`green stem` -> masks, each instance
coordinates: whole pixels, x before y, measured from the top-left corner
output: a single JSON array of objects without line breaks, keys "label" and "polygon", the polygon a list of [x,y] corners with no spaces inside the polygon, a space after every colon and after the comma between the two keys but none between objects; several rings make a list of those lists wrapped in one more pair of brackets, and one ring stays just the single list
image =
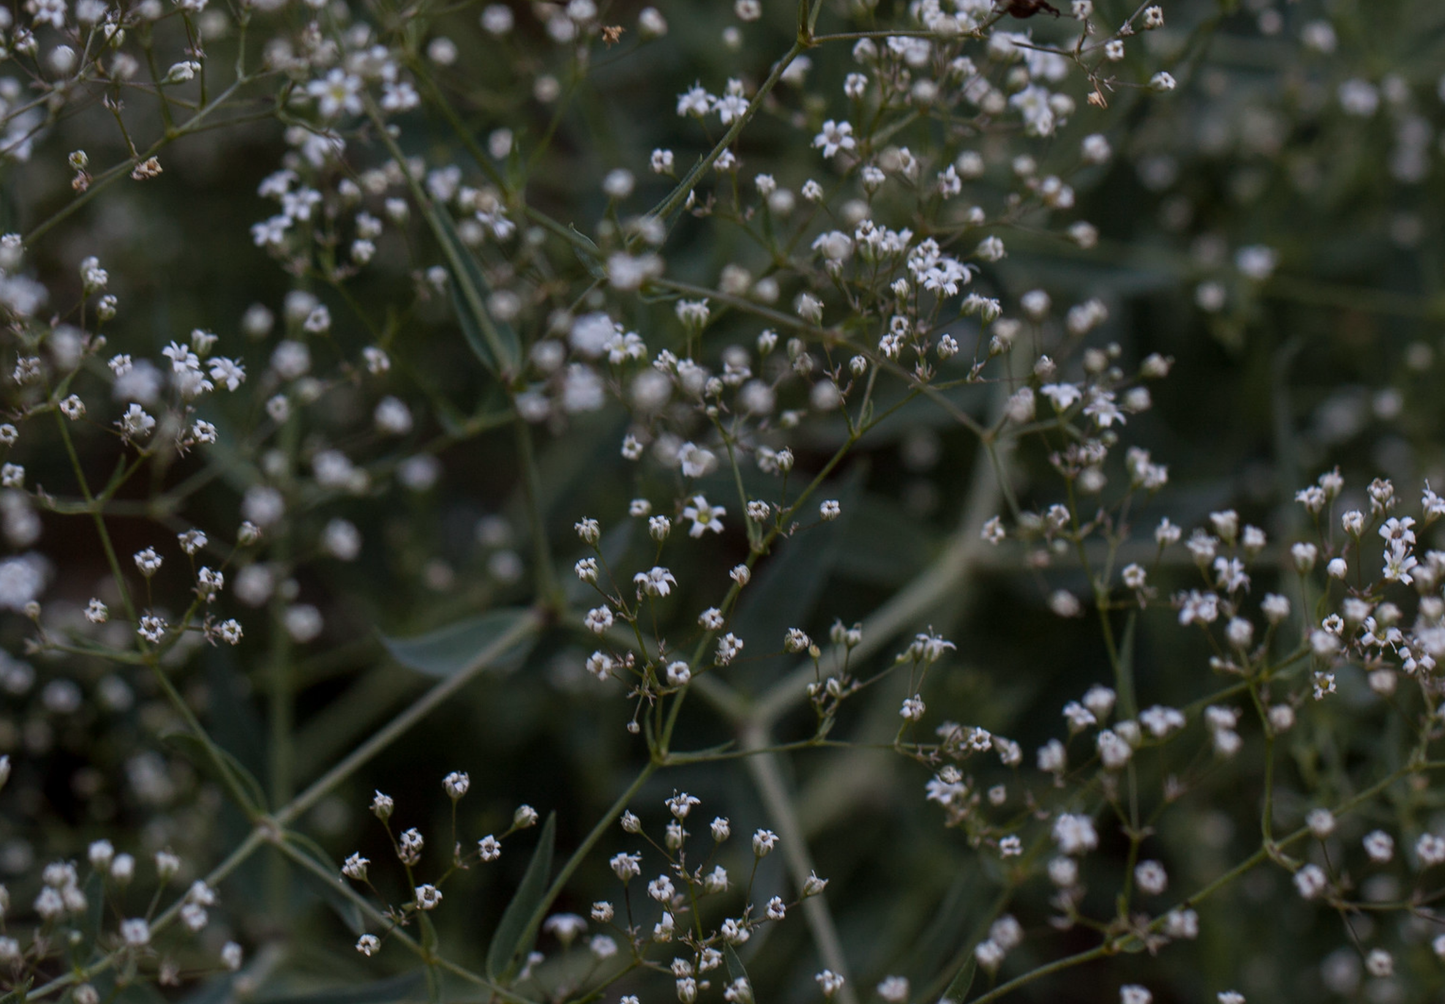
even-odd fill
[{"label": "green stem", "polygon": [[275,815],[276,824],[287,826],[324,797],[340,783],[369,761],[470,681],[516,643],[539,629],[543,619],[540,613],[532,610],[475,656],[472,662],[438,683],[324,775],[298,795]]},{"label": "green stem", "polygon": [[[795,886],[800,892],[815,869],[808,850],[806,837],[795,806],[786,789],[777,754],[760,752],[771,744],[766,727],[750,727],[743,732],[742,743],[745,749],[759,751],[757,755],[748,759],[747,765],[765,808],[778,832],[787,869]],[[828,968],[846,979],[836,996],[840,1004],[858,1004],[839,935],[823,893],[803,900],[803,910],[821,961]]]},{"label": "green stem", "polygon": [[[108,954],[90,966],[79,966],[31,991],[25,996],[29,999],[41,998],[62,990],[66,987],[88,982],[98,975],[114,968],[121,959],[130,955],[130,950],[124,948]],[[268,835],[262,827],[252,830],[241,844],[204,878],[206,885],[214,888],[268,841]],[[149,924],[153,935],[165,930],[176,920],[187,901],[187,896],[181,896]]]},{"label": "green stem", "polygon": [[658,768],[658,763],[649,761],[629,786],[614,802],[563,866],[530,917],[526,929],[528,938],[535,936],[552,905],[582,861],[624,810],[644,784]]},{"label": "green stem", "polygon": [[335,885],[340,894],[356,906],[370,921],[387,927],[387,937],[400,943],[421,958],[425,964],[443,969],[486,989],[497,997],[512,1004],[534,1004],[531,1000],[515,993],[456,963],[443,959],[430,949],[395,926],[393,922],[364,897],[310,856],[282,838],[275,843],[281,853],[301,867],[324,881]]}]

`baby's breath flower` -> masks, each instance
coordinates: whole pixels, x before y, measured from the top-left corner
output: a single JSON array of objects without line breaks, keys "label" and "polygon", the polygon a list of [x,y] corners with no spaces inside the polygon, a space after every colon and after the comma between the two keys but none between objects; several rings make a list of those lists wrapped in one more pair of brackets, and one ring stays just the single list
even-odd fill
[{"label": "baby's breath flower", "polygon": [[461,772],[451,772],[443,780],[443,787],[449,798],[455,801],[465,795],[470,785],[470,779],[468,774]]},{"label": "baby's breath flower", "polygon": [[821,130],[813,140],[813,147],[822,149],[825,158],[831,158],[841,151],[853,151],[857,145],[853,135],[853,126],[846,121],[840,122],[831,119],[824,122]]},{"label": "baby's breath flower", "polygon": [[146,614],[141,617],[137,632],[145,640],[153,644],[159,643],[164,637],[168,629],[166,622],[163,618],[153,614]]}]

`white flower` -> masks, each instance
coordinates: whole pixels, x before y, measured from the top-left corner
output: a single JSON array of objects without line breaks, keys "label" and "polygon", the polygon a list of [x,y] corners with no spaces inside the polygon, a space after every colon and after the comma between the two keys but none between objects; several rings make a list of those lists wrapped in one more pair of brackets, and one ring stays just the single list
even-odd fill
[{"label": "white flower", "polygon": [[1430,833],[1426,833],[1419,838],[1416,845],[1416,853],[1422,867],[1431,867],[1445,862],[1445,839]]},{"label": "white flower", "polygon": [[691,504],[683,509],[682,518],[692,520],[692,526],[689,531],[689,536],[697,539],[710,530],[715,533],[721,533],[723,528],[721,518],[727,513],[723,506],[711,506],[703,495],[697,495],[692,498]]},{"label": "white flower", "polygon": [[732,633],[728,633],[718,640],[717,649],[715,660],[718,665],[727,665],[731,663],[744,647],[744,643]]},{"label": "white flower", "polygon": [[686,442],[679,450],[677,456],[684,476],[691,478],[703,477],[712,471],[716,467],[717,461],[713,453],[691,442]]},{"label": "white flower", "polygon": [[243,950],[240,944],[233,941],[228,941],[221,947],[220,957],[223,964],[229,971],[238,971],[243,963]]},{"label": "white flower", "polygon": [[745,923],[728,917],[720,924],[719,933],[724,941],[732,945],[740,945],[746,942],[750,937],[750,932]]},{"label": "white flower", "polygon": [[1278,252],[1268,246],[1252,245],[1239,248],[1235,256],[1235,264],[1237,269],[1248,278],[1258,281],[1268,279],[1278,265]]},{"label": "white flower", "polygon": [[853,129],[849,122],[837,122],[830,119],[824,122],[820,133],[815,136],[812,146],[822,148],[825,158],[831,158],[841,150],[853,151],[856,147],[856,142],[852,135]]},{"label": "white flower", "polygon": [[631,878],[640,875],[640,854],[619,853],[609,860],[609,865],[620,880],[626,882]]},{"label": "white flower", "polygon": [[1041,386],[1040,392],[1050,399],[1056,411],[1061,412],[1065,411],[1082,397],[1082,393],[1078,387],[1069,383],[1052,383]]},{"label": "white flower", "polygon": [[1313,899],[1317,897],[1326,889],[1328,882],[1326,875],[1316,864],[1306,864],[1295,873],[1294,882],[1301,897],[1305,899]]},{"label": "white flower", "polygon": [[676,584],[676,579],[668,569],[655,565],[650,571],[637,573],[634,577],[634,584],[637,588],[639,597],[644,594],[656,597],[664,597],[668,595]]},{"label": "white flower", "polygon": [[1121,769],[1130,760],[1133,752],[1129,745],[1113,731],[1107,729],[1100,732],[1096,738],[1096,744],[1102,762],[1105,768],[1111,770]]},{"label": "white flower", "polygon": [[985,522],[980,534],[980,538],[993,545],[999,544],[1007,535],[1000,516],[993,516]]},{"label": "white flower", "polygon": [[153,644],[159,643],[164,637],[167,629],[167,625],[164,619],[150,613],[141,617],[137,633],[147,641]]},{"label": "white flower", "polygon": [[989,939],[981,942],[975,947],[975,957],[979,965],[991,974],[1002,964],[1006,954],[1005,950],[993,940]]},{"label": "white flower", "polygon": [[1310,811],[1306,816],[1306,825],[1314,836],[1318,839],[1324,839],[1334,832],[1336,825],[1335,816],[1326,808],[1317,808]]},{"label": "white flower", "polygon": [[898,976],[887,976],[876,986],[876,992],[888,1004],[902,1004],[909,999],[910,992],[910,983],[906,977]]},{"label": "white flower", "polygon": [[45,587],[51,572],[50,564],[37,554],[30,553],[17,557],[9,557],[0,562],[0,608],[20,612],[37,599]]},{"label": "white flower", "polygon": [[127,438],[140,438],[149,434],[156,427],[156,420],[145,411],[139,404],[131,403],[126,411],[116,423]]},{"label": "white flower", "polygon": [[340,68],[333,68],[324,79],[309,81],[305,93],[318,100],[318,109],[323,117],[333,118],[343,113],[355,115],[361,113],[363,106],[359,95],[362,89],[362,80]]},{"label": "white flower", "polygon": [[690,813],[691,809],[700,803],[700,799],[685,792],[675,792],[672,796],[665,800],[666,805],[674,817],[679,820],[685,819]]},{"label": "white flower", "polygon": [[1157,861],[1150,860],[1139,863],[1135,869],[1135,880],[1141,890],[1150,895],[1157,895],[1163,892],[1167,886],[1167,874],[1162,864]]},{"label": "white flower", "polygon": [[604,681],[609,678],[614,665],[614,661],[611,656],[600,651],[595,651],[588,658],[585,663],[586,670],[600,681]]},{"label": "white flower", "polygon": [[575,938],[586,930],[586,920],[579,915],[571,913],[560,913],[549,916],[543,924],[543,930],[553,934],[565,945],[570,944]]},{"label": "white flower", "polygon": [[[678,96],[676,108],[677,115],[702,117],[709,112],[713,98],[696,82],[691,89]],[[656,153],[660,152],[666,154],[667,169],[671,168],[672,157],[670,151],[656,151],[654,155],[654,166],[657,162]]]},{"label": "white flower", "polygon": [[1063,853],[1070,855],[1082,854],[1097,847],[1098,839],[1092,819],[1086,816],[1065,813],[1060,815],[1055,821],[1053,832],[1054,839]]},{"label": "white flower", "polygon": [[1392,860],[1394,849],[1394,840],[1390,835],[1380,830],[1375,830],[1366,836],[1363,841],[1364,848],[1371,860],[1377,863],[1384,863]]}]

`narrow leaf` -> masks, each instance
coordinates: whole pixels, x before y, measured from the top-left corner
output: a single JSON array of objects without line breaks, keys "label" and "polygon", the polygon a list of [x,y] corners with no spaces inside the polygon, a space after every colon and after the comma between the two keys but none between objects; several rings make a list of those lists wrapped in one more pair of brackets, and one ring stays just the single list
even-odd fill
[{"label": "narrow leaf", "polygon": [[746,980],[751,987],[751,981],[741,960],[737,955],[732,945],[724,943],[724,955],[730,982],[735,982],[740,979]]},{"label": "narrow leaf", "polygon": [[314,881],[317,891],[351,933],[358,936],[365,932],[365,924],[360,908],[345,893],[340,869],[325,851],[309,837],[294,831],[286,831],[284,839],[303,854],[321,866],[328,874],[335,876],[334,880],[326,880],[316,873],[302,868],[302,873]]},{"label": "narrow leaf", "polygon": [[377,980],[303,994],[267,998],[256,1004],[389,1004],[414,997],[424,981],[422,972],[416,971],[387,979]]},{"label": "narrow leaf", "polygon": [[1137,610],[1130,610],[1119,646],[1119,664],[1120,700],[1123,708],[1132,710],[1136,707],[1134,671],[1134,663]]},{"label": "narrow leaf", "polygon": [[543,903],[551,869],[555,840],[555,813],[550,813],[542,829],[538,844],[515,894],[503,913],[487,952],[487,972],[490,977],[504,983],[509,982],[522,965],[536,938],[537,930],[531,920]]},{"label": "narrow leaf", "polygon": [[508,374],[517,370],[520,357],[520,344],[516,334],[508,324],[496,322],[489,314],[486,304],[489,287],[471,251],[461,240],[450,218],[444,210],[434,207],[427,217],[447,257],[453,303],[465,338],[475,354],[493,373]]},{"label": "narrow leaf", "polygon": [[594,278],[600,281],[607,281],[607,274],[601,260],[601,251],[595,243],[573,225],[569,224],[569,228],[579,241],[592,250],[593,254],[588,255],[581,248],[574,246],[574,252],[581,263]]},{"label": "narrow leaf", "polygon": [[206,742],[190,732],[176,732],[162,737],[164,742],[205,774],[220,782],[248,814],[254,816],[265,812],[266,800],[262,785],[236,758],[222,747]]},{"label": "narrow leaf", "polygon": [[970,952],[969,957],[946,989],[941,1000],[950,1004],[963,1004],[970,989],[976,973],[977,963],[975,956]]},{"label": "narrow leaf", "polygon": [[[478,655],[493,645],[504,635],[530,616],[529,610],[521,608],[509,608],[489,612],[459,621],[423,635],[407,638],[381,637],[382,642],[392,657],[405,666],[432,677],[446,678],[472,666]],[[535,643],[537,633],[531,630],[491,661],[492,668],[513,669],[522,662]]]}]

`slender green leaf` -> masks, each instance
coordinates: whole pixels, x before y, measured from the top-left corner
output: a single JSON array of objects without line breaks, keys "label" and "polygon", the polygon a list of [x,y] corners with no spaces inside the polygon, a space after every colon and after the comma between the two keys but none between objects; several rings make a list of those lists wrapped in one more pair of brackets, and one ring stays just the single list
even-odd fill
[{"label": "slender green leaf", "polygon": [[574,245],[574,253],[586,270],[596,279],[600,281],[607,281],[607,274],[602,262],[602,252],[595,243],[573,225],[569,224],[569,229],[579,241],[592,250],[593,254],[589,255],[580,248]]},{"label": "slender green leaf", "polygon": [[490,977],[504,983],[509,982],[522,965],[536,938],[537,928],[531,921],[546,896],[555,843],[555,813],[550,813],[542,829],[538,844],[516,892],[504,912],[492,939],[487,955],[487,972]]},{"label": "slender green leaf", "polygon": [[740,979],[746,980],[751,987],[751,981],[741,960],[736,953],[732,945],[724,943],[724,956],[730,981],[735,982]]},{"label": "slender green leaf", "polygon": [[355,902],[346,895],[341,883],[345,881],[338,867],[325,850],[304,834],[288,830],[284,836],[285,840],[304,855],[318,864],[329,874],[336,876],[334,881],[325,880],[320,875],[303,868],[302,873],[312,880],[318,892],[352,934],[358,936],[365,932],[365,923],[360,909]]},{"label": "slender green leaf", "polygon": [[256,1004],[390,1004],[412,998],[423,983],[423,975],[419,970],[395,977],[301,994],[273,997],[257,1001]]},{"label": "slender green leaf", "polygon": [[428,215],[429,222],[447,257],[453,303],[465,338],[475,354],[492,372],[503,375],[515,372],[520,361],[520,344],[516,334],[508,324],[495,322],[485,306],[489,287],[471,250],[462,242],[446,212],[434,207]]},{"label": "slender green leaf", "polygon": [[106,898],[104,884],[101,875],[97,872],[92,872],[83,885],[83,891],[87,901],[87,908],[77,916],[77,928],[85,940],[93,944],[97,942],[104,922]]},{"label": "slender green leaf", "polygon": [[[488,612],[459,621],[423,635],[407,638],[382,637],[382,642],[394,659],[408,667],[429,676],[443,678],[451,676],[472,666],[478,655],[529,616],[529,612],[522,608],[510,608]],[[522,662],[535,643],[536,634],[533,630],[492,659],[492,668],[513,669]]]},{"label": "slender green leaf", "polygon": [[975,956],[970,952],[969,957],[947,988],[940,1001],[950,1004],[963,1004],[972,985],[976,973],[977,963]]},{"label": "slender green leaf", "polygon": [[23,983],[16,986],[10,991],[0,996],[0,1004],[22,1004],[27,998],[29,990],[33,982],[33,978],[27,978]]},{"label": "slender green leaf", "polygon": [[[421,943],[428,959],[434,957],[438,951],[439,937],[429,914],[425,912],[418,912],[418,918],[421,935]],[[441,975],[434,963],[429,961],[424,971],[426,986],[426,996],[429,1004],[436,1004],[440,1001],[442,989]]]},{"label": "slender green leaf", "polygon": [[164,742],[205,774],[220,782],[248,814],[254,816],[266,812],[266,798],[260,782],[231,754],[222,747],[206,742],[190,732],[175,732],[162,737]]},{"label": "slender green leaf", "polygon": [[423,948],[432,953],[436,952],[439,942],[437,931],[429,915],[425,912],[419,911],[417,915],[421,936],[420,940]]}]

